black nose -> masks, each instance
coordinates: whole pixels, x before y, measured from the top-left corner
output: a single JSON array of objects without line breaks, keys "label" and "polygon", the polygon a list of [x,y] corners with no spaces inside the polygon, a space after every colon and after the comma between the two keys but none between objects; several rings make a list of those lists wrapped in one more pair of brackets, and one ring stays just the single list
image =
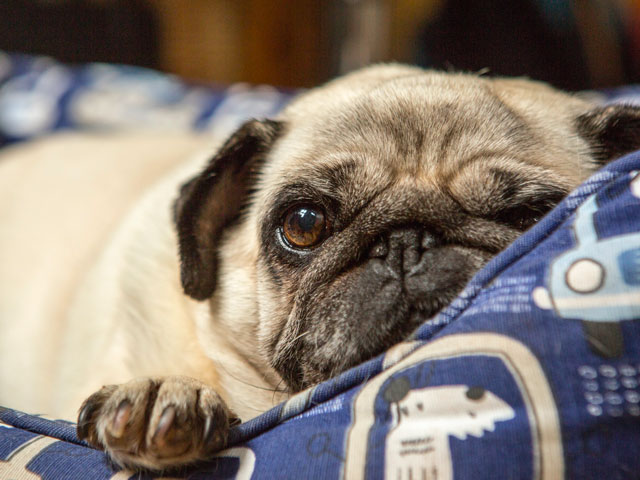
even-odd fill
[{"label": "black nose", "polygon": [[381,237],[371,248],[369,254],[370,258],[378,258],[385,259],[385,262],[391,270],[400,274],[406,274],[419,263],[424,251],[434,246],[436,241],[434,236],[420,227],[405,227],[396,229]]}]

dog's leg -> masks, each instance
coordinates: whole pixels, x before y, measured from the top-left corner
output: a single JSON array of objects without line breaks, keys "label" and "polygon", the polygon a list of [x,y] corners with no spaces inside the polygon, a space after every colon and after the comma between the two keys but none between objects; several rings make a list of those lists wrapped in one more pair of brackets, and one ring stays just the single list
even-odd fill
[{"label": "dog's leg", "polygon": [[159,470],[186,465],[205,459],[214,452],[224,447],[230,426],[239,423],[239,419],[234,415],[214,389],[196,380],[186,377],[172,376],[161,378],[147,378],[134,380],[125,384],[105,386],[86,400],[81,407],[78,420],[78,436],[94,446],[105,450],[117,464],[128,468]]}]

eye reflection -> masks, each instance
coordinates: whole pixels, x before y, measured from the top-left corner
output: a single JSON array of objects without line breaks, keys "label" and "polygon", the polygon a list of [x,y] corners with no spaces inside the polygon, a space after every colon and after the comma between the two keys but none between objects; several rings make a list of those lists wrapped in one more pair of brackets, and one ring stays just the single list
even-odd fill
[{"label": "eye reflection", "polygon": [[326,220],[324,212],[318,207],[311,205],[298,205],[289,209],[285,215],[282,230],[284,236],[287,242],[292,246],[298,248],[310,248],[320,243],[324,238],[326,227]]}]

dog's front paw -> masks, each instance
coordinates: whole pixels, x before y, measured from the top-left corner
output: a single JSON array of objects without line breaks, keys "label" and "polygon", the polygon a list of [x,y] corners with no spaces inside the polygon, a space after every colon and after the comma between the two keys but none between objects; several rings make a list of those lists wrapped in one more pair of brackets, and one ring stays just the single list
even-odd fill
[{"label": "dog's front paw", "polygon": [[230,426],[239,421],[216,392],[210,387],[191,378],[172,376],[173,377],[134,380],[126,384],[106,386],[86,399],[80,410],[77,429],[78,436],[94,446],[106,450],[115,462],[124,467],[158,470],[181,466],[207,458],[212,453],[224,447]]}]

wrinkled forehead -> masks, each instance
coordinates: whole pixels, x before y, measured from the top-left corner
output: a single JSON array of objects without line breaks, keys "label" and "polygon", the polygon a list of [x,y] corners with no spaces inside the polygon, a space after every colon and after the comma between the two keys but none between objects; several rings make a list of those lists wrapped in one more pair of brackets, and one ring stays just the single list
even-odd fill
[{"label": "wrinkled forehead", "polygon": [[266,174],[276,175],[284,182],[292,182],[297,177],[332,180],[333,174],[349,168],[352,178],[362,178],[366,184],[379,184],[383,178],[389,181],[430,179],[458,167],[459,163],[478,155],[508,156],[516,153],[508,150],[521,149],[532,143],[532,135],[525,121],[493,95],[482,83],[467,85],[431,84],[408,79],[387,84],[346,97],[328,98],[325,104],[316,102],[312,113],[304,115],[297,114],[287,121],[287,132],[271,153]]}]

